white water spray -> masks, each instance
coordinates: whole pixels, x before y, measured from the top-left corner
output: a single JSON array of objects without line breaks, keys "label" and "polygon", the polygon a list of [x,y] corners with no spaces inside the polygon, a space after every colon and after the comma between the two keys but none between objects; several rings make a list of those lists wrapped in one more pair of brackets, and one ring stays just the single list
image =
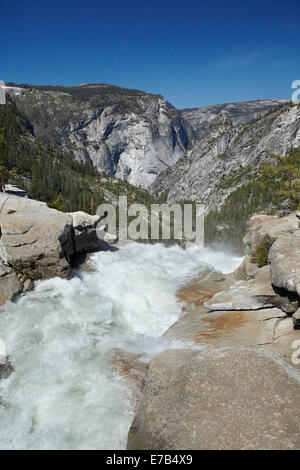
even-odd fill
[{"label": "white water spray", "polygon": [[128,430],[133,417],[131,393],[125,380],[113,369],[109,352],[114,348],[141,354],[145,360],[167,348],[183,347],[183,345],[161,338],[161,334],[179,317],[181,308],[175,297],[176,289],[189,278],[210,267],[224,273],[231,272],[241,262],[240,258],[204,249],[183,250],[177,246],[166,248],[161,245],[132,244],[122,247],[117,253],[103,252],[95,254],[91,260],[97,271],[68,281],[57,278],[37,283],[35,291],[25,295],[16,303],[9,303],[0,309],[1,339],[5,341],[7,352],[16,369],[7,380],[0,380],[0,449],[125,449]]}]

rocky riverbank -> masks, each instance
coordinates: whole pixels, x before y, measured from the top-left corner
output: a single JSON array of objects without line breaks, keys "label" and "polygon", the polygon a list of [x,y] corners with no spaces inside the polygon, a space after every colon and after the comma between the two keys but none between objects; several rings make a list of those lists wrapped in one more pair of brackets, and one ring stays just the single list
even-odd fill
[{"label": "rocky riverbank", "polygon": [[[139,355],[115,348],[111,351],[113,364],[133,389],[133,400],[137,403],[135,416],[128,435],[128,449],[296,449],[300,446],[300,410],[298,405],[300,397],[300,286],[299,213],[273,216],[260,215],[252,216],[249,233],[243,238],[247,255],[238,269],[233,274],[225,275],[206,271],[178,291],[178,298],[183,304],[182,317],[164,333],[164,338],[186,343],[188,348],[164,351],[153,358],[148,365],[140,361]],[[0,194],[0,222],[2,233],[0,244],[0,305],[33,287],[33,281],[55,277],[70,278],[74,264],[78,266],[88,252],[106,248],[105,243],[99,240],[96,233],[98,217],[79,212],[66,214],[47,207],[45,203],[10,194]],[[261,267],[253,262],[250,254],[256,251],[267,235],[273,243],[268,253],[268,263]],[[0,378],[7,377],[14,368],[7,357],[7,363],[0,367]]]},{"label": "rocky riverbank", "polygon": [[25,291],[32,289],[34,280],[47,279],[57,276],[63,278],[70,278],[72,274],[72,267],[83,261],[86,253],[100,249],[105,248],[105,242],[99,240],[96,231],[96,227],[99,220],[99,216],[92,216],[83,212],[63,213],[48,207],[45,203],[7,193],[0,193],[0,223],[2,234],[0,242],[0,306],[8,300],[12,300]]},{"label": "rocky riverbank", "polygon": [[[191,349],[169,350],[158,355],[151,361],[141,399],[128,435],[127,449],[300,449],[300,443],[300,342],[299,319],[300,271],[299,214],[293,213],[288,215],[279,214],[275,216],[259,215],[251,217],[249,233],[243,238],[247,253],[255,251],[266,235],[275,240],[269,252],[267,265],[262,267],[252,263],[249,254],[244,259],[242,264],[233,274],[225,275],[206,273],[178,291],[178,299],[184,303],[182,317],[165,333],[165,337],[189,343]],[[204,351],[196,350],[195,345],[204,345]]]}]

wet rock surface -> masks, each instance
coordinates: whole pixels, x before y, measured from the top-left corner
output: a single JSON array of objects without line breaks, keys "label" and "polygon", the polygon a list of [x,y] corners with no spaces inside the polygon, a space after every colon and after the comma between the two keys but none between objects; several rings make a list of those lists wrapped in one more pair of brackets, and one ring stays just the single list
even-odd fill
[{"label": "wet rock surface", "polygon": [[145,362],[141,359],[141,355],[135,353],[131,353],[121,349],[114,348],[114,349],[110,351],[109,356],[113,366],[113,369],[119,373],[121,377],[123,377],[130,389],[132,394],[132,399],[134,404],[135,410],[138,404],[141,397],[141,392],[144,386],[148,370],[149,364]]}]

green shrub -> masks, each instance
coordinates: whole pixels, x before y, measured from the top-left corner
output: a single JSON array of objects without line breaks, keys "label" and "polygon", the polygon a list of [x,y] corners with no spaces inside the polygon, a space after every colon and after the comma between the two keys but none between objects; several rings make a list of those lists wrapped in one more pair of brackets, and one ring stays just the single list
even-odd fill
[{"label": "green shrub", "polygon": [[[248,219],[255,213],[264,212],[272,215],[285,207],[292,211],[300,208],[300,148],[290,149],[288,156],[282,157],[271,154],[273,161],[263,164],[257,169],[253,167],[239,168],[228,177],[224,175],[220,181],[217,191],[221,191],[238,186],[226,199],[224,204],[220,208],[210,211],[205,218],[205,241],[206,245],[220,242],[225,243],[243,253],[242,239],[248,229]],[[225,226],[222,231],[218,230],[219,225]]]},{"label": "green shrub", "polygon": [[64,209],[63,198],[61,192],[56,198],[56,199],[52,201],[47,205],[51,208],[53,208],[59,211],[62,211],[62,213]]},{"label": "green shrub", "polygon": [[268,257],[269,251],[276,239],[272,237],[271,238],[269,234],[266,234],[262,240],[259,243],[256,248],[251,254],[251,262],[258,264],[260,268],[261,267],[268,265]]},{"label": "green shrub", "polygon": [[218,158],[222,159],[226,159],[228,157],[227,153],[222,153],[218,155]]}]

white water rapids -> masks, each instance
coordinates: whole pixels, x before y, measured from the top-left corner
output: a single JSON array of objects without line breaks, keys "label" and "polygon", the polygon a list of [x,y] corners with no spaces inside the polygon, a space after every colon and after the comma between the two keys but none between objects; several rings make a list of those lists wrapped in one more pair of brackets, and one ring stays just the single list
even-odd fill
[{"label": "white water rapids", "polygon": [[130,244],[114,252],[99,252],[91,260],[97,272],[83,274],[68,281],[57,278],[38,282],[34,291],[23,296],[15,303],[9,303],[0,308],[0,338],[5,342],[7,351],[16,370],[6,379],[0,381],[0,449],[121,449],[126,447],[127,433],[133,417],[131,393],[126,382],[112,366],[109,352],[114,348],[141,354],[147,359],[167,348],[183,347],[184,345],[162,339],[161,335],[180,315],[181,305],[177,302],[175,294],[177,288],[189,278],[210,267],[220,272],[229,273],[237,267],[241,259],[228,254],[213,252],[208,249],[195,249],[184,250],[177,246],[166,248],[161,245]]}]

